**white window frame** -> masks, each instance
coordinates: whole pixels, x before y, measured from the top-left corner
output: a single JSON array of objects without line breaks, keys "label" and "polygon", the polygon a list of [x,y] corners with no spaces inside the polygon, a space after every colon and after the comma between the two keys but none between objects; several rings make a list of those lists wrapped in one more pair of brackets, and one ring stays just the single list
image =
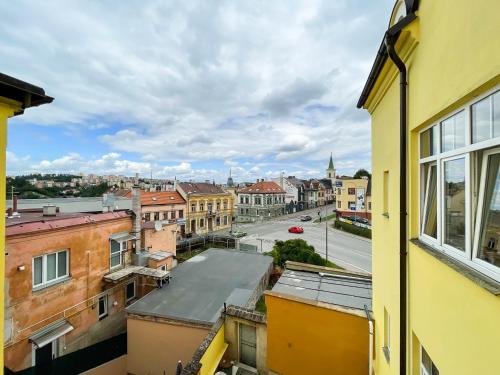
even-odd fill
[{"label": "white window frame", "polygon": [[[134,280],[127,283],[125,289],[125,297],[126,303],[128,303],[133,300],[137,297],[136,285],[136,281]],[[129,298],[127,295],[127,291],[128,287],[131,284],[133,284],[134,288],[134,292],[133,296]]]},{"label": "white window frame", "polygon": [[[99,320],[103,319],[108,316],[108,296],[106,293],[98,298],[97,308],[98,312],[98,316]],[[100,314],[99,315],[100,302],[101,298],[104,302],[104,312]]]},{"label": "white window frame", "polygon": [[[109,252],[110,270],[116,269],[123,266],[124,264],[124,253],[126,253],[128,249],[127,246],[128,241],[119,241],[111,240],[110,238],[109,248]],[[112,253],[111,250],[112,249],[111,245],[111,241],[115,241],[116,242],[120,245],[120,249],[118,252]],[[111,258],[117,254],[119,254],[119,257],[120,261],[118,265],[112,266],[111,263]]]},{"label": "white window frame", "polygon": [[[65,249],[33,257],[32,258],[32,287],[35,289],[41,288],[55,284],[69,277],[69,253],[68,249]],[[56,267],[55,269],[56,275],[55,279],[47,280],[47,257],[55,253],[56,261]],[[38,284],[35,284],[35,278],[34,280],[35,270],[35,258],[42,258],[42,282]],[[58,276],[59,266],[59,258],[58,253],[66,252],[66,273],[62,276]]]},{"label": "white window frame", "polygon": [[158,269],[162,271],[167,271],[167,265],[165,264],[161,266],[158,268]]},{"label": "white window frame", "polygon": [[[419,176],[420,180],[418,193],[419,199],[419,214],[418,223],[420,240],[486,275],[500,282],[500,268],[478,258],[479,240],[483,210],[487,163],[488,157],[499,152],[500,136],[475,143],[472,143],[472,106],[491,95],[500,93],[500,85],[475,98],[463,106],[449,113],[421,130],[418,135]],[[444,162],[465,157],[465,252],[444,243]],[[425,217],[426,201],[425,195],[428,189],[424,186],[423,173],[423,164],[436,163],[437,169],[437,220],[438,224],[437,233],[437,240],[423,233],[423,221]],[[460,148],[441,153],[442,141],[441,123],[458,113],[464,111],[465,121],[465,146]],[[421,158],[421,134],[433,127],[438,125],[437,138],[437,149],[433,155]],[[483,157],[480,166],[475,164],[477,159],[474,153],[483,150]],[[481,173],[478,186],[473,185],[479,175],[476,171]],[[479,198],[474,202],[472,195],[476,190]]]},{"label": "white window frame", "polygon": [[[440,170],[437,165],[437,161],[431,161],[431,162],[420,164],[420,176],[422,176],[424,169],[424,165],[429,165],[425,183],[421,178],[422,191],[421,200],[423,207],[421,205],[421,211],[420,224],[421,222],[420,235],[427,241],[436,244],[440,243],[439,225],[438,225],[440,218],[440,212],[439,208],[440,200],[439,188],[440,184],[440,176],[439,174]],[[427,208],[429,189],[431,171],[432,167],[436,167],[436,203],[437,207],[436,218],[437,229],[436,234],[436,238],[431,237],[424,232],[424,227],[426,223],[425,219],[427,215]],[[426,185],[424,188],[424,184]]]}]

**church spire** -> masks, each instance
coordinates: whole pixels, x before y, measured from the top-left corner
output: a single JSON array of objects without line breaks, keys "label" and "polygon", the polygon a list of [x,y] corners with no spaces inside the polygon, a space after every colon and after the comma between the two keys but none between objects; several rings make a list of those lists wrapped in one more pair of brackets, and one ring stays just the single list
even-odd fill
[{"label": "church spire", "polygon": [[332,154],[331,152],[328,168],[329,170],[333,170],[334,168]]}]

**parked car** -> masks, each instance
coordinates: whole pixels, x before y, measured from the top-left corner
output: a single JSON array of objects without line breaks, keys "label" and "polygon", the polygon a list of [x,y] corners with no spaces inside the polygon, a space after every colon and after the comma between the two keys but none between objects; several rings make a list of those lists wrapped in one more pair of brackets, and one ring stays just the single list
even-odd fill
[{"label": "parked car", "polygon": [[303,222],[312,220],[312,217],[308,215],[304,215],[299,217],[301,222],[302,220]]},{"label": "parked car", "polygon": [[295,233],[299,234],[304,232],[304,229],[302,227],[294,226],[295,227],[290,227],[288,230],[289,233]]},{"label": "parked car", "polygon": [[361,217],[351,216],[346,216],[348,217],[343,217],[346,219],[352,221],[350,222],[355,222],[363,224],[365,224],[369,225],[371,223],[366,219]]},{"label": "parked car", "polygon": [[240,230],[236,230],[231,233],[232,236],[238,238],[243,237],[247,235],[247,232],[242,231]]}]

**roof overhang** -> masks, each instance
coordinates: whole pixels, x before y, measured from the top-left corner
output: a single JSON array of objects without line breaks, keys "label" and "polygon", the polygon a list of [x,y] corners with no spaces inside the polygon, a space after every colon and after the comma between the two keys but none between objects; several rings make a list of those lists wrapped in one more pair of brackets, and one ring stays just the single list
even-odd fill
[{"label": "roof overhang", "polygon": [[403,28],[410,24],[410,23],[416,19],[416,12],[418,8],[418,0],[405,0],[407,11],[407,15],[391,27],[385,32],[374,62],[357,104],[357,108],[362,108],[367,100],[387,60],[388,56],[386,48],[386,41],[389,37],[397,40]]},{"label": "roof overhang", "polygon": [[121,232],[110,235],[109,239],[112,240],[119,242],[131,240],[136,239],[136,237],[128,232],[126,231],[122,232]]},{"label": "roof overhang", "polygon": [[44,104],[50,103],[55,99],[46,95],[44,90],[39,87],[4,74],[0,72],[0,97],[3,97],[13,101],[21,103],[21,109],[17,110],[13,115],[18,115],[23,113],[25,108],[27,108]]},{"label": "roof overhang", "polygon": [[64,320],[64,321],[59,322],[48,327],[40,332],[30,337],[30,341],[37,347],[35,348],[41,348],[69,332],[75,328],[71,324]]}]

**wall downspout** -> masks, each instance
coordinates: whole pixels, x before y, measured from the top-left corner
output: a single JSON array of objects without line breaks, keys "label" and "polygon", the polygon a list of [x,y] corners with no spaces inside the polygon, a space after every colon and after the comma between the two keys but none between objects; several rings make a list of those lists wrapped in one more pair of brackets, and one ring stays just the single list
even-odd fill
[{"label": "wall downspout", "polygon": [[369,372],[368,375],[373,375],[373,353],[374,333],[374,327],[370,312],[368,309],[367,305],[365,305],[364,308],[367,316],[369,328],[369,369],[368,367]]},{"label": "wall downspout", "polygon": [[400,73],[400,189],[399,193],[400,199],[400,208],[399,219],[400,225],[399,229],[400,263],[400,276],[399,280],[400,288],[400,375],[406,375],[407,323],[407,220],[407,176],[406,172],[407,158],[407,71],[404,63],[395,51],[394,47],[397,37],[386,35],[385,42],[386,48],[390,59],[394,62]]}]

